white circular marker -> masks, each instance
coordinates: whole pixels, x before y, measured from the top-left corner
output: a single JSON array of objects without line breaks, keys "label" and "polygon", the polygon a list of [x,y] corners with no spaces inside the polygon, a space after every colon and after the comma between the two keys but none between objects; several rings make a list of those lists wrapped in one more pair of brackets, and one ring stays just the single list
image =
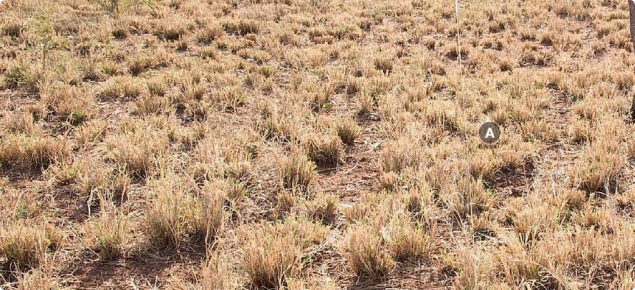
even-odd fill
[{"label": "white circular marker", "polygon": [[480,139],[484,144],[491,145],[496,144],[499,140],[501,136],[502,132],[500,126],[494,122],[489,121],[484,123],[480,126],[478,134]]}]

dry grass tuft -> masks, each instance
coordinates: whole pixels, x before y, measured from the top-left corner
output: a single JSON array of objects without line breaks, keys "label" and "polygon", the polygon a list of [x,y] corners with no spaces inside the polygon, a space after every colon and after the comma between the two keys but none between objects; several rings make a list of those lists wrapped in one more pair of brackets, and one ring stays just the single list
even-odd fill
[{"label": "dry grass tuft", "polygon": [[339,122],[336,126],[336,130],[337,134],[344,144],[349,146],[354,145],[355,141],[360,135],[360,130],[355,121],[349,120]]},{"label": "dry grass tuft", "polygon": [[[570,173],[577,187],[588,192],[602,191],[607,192],[615,186],[617,179],[624,165],[623,158],[619,152],[619,150],[615,150],[615,146],[605,144],[592,147],[583,155],[583,159],[578,161],[578,165],[571,168]],[[616,145],[612,139],[610,142]]]},{"label": "dry grass tuft", "polygon": [[334,223],[337,219],[338,215],[338,210],[339,199],[335,196],[326,195],[321,193],[312,201],[307,204],[308,211],[309,217],[324,224],[330,224]]},{"label": "dry grass tuft", "polygon": [[394,221],[390,230],[390,237],[387,242],[390,250],[395,260],[400,261],[424,259],[430,258],[433,252],[435,245],[434,241],[435,233],[434,234],[435,229],[433,228],[428,232],[422,227],[418,225],[412,225],[408,219]]},{"label": "dry grass tuft", "polygon": [[119,99],[128,100],[137,98],[142,93],[142,89],[139,83],[134,78],[121,76],[123,77],[116,77],[112,78],[106,83],[101,91],[96,96],[101,100],[115,100]]},{"label": "dry grass tuft", "polygon": [[53,275],[52,270],[48,266],[43,270],[37,269],[31,270],[18,277],[17,281],[18,285],[17,290],[29,290],[33,289],[52,290],[62,289],[59,284],[57,280]]},{"label": "dry grass tuft", "polygon": [[314,163],[309,160],[304,154],[297,153],[279,163],[278,167],[281,185],[286,188],[296,188],[294,187],[308,188],[309,185],[314,176],[316,167]]},{"label": "dry grass tuft", "polygon": [[200,275],[200,286],[203,290],[226,289],[238,289],[239,284],[236,275],[230,267],[229,263],[227,261],[228,257],[217,252],[211,252],[203,263]]},{"label": "dry grass tuft", "polygon": [[36,127],[34,123],[34,119],[32,114],[25,113],[17,114],[9,115],[4,125],[7,130],[11,133],[20,133],[29,135],[33,135],[35,133]]},{"label": "dry grass tuft", "polygon": [[52,164],[67,160],[71,155],[71,149],[67,141],[61,138],[55,138],[36,136],[14,135],[7,135],[0,146],[0,166],[8,168],[26,168],[35,169],[46,168]]},{"label": "dry grass tuft", "polygon": [[154,35],[161,40],[166,41],[174,41],[178,40],[183,37],[188,29],[184,23],[180,21],[165,21],[160,23],[154,32]]},{"label": "dry grass tuft", "polygon": [[99,255],[104,260],[113,260],[124,257],[125,253],[125,246],[128,241],[129,219],[127,215],[113,208],[107,211],[102,211],[100,216],[97,220],[93,222],[93,227],[92,234],[96,240],[95,248]]},{"label": "dry grass tuft", "polygon": [[[224,224],[226,220],[226,215],[224,205],[228,197],[223,196],[221,192],[216,191],[208,192],[204,191],[195,203],[195,211],[193,219],[193,224],[195,233],[199,238],[204,240],[206,244],[212,242],[219,236],[223,229]],[[229,200],[234,202],[238,197]]]},{"label": "dry grass tuft", "polygon": [[232,21],[221,23],[226,32],[230,34],[244,36],[248,34],[257,34],[260,30],[260,24],[253,20],[244,20],[243,19],[236,21]]},{"label": "dry grass tuft", "polygon": [[391,172],[399,173],[408,168],[415,168],[421,165],[423,161],[423,153],[416,143],[404,138],[394,142],[392,142],[386,146],[386,149],[382,151],[381,160],[382,169],[387,172]]},{"label": "dry grass tuft", "polygon": [[348,263],[352,271],[359,276],[367,276],[373,278],[383,277],[389,274],[392,270],[395,264],[391,257],[385,244],[382,239],[372,228],[366,227],[358,227],[350,232],[342,247],[342,252]]},{"label": "dry grass tuft", "polygon": [[241,245],[243,256],[240,264],[242,269],[248,274],[252,286],[258,288],[280,288],[286,286],[286,280],[300,271],[303,265],[302,261],[308,248],[326,239],[327,230],[323,227],[307,221],[290,219],[283,224],[279,223],[274,225],[264,224],[252,230],[241,232],[242,241]]},{"label": "dry grass tuft", "polygon": [[336,166],[342,161],[343,151],[342,144],[339,138],[335,137],[328,136],[324,138],[320,138],[316,136],[311,136],[306,142],[305,147],[307,151],[307,155],[309,159],[319,166]]},{"label": "dry grass tuft", "polygon": [[[178,179],[167,177],[157,181],[153,187],[156,199],[147,213],[145,223],[145,227],[147,235],[151,244],[157,248],[178,247],[189,230],[190,222],[193,213],[197,211],[193,197],[184,184],[180,184]],[[203,226],[205,221],[199,222]]]},{"label": "dry grass tuft", "polygon": [[46,261],[47,252],[50,247],[58,246],[60,242],[59,237],[52,226],[45,225],[27,224],[23,222],[16,222],[10,225],[3,225],[0,229],[0,255],[6,258],[8,262],[16,265],[21,268],[33,268],[37,267],[42,263]]},{"label": "dry grass tuft", "polygon": [[484,188],[482,181],[466,178],[462,178],[458,180],[456,185],[450,185],[442,195],[441,199],[450,211],[455,219],[460,220],[464,219],[470,215],[477,215],[487,210],[489,210],[494,202],[491,191]]},{"label": "dry grass tuft", "polygon": [[3,87],[7,89],[23,89],[31,91],[38,91],[41,77],[38,73],[33,71],[28,67],[19,64],[9,67],[4,73],[4,83]]},{"label": "dry grass tuft", "polygon": [[197,33],[196,37],[198,42],[204,44],[209,44],[218,39],[224,35],[224,31],[221,27],[212,25],[213,26],[207,26],[202,29]]}]

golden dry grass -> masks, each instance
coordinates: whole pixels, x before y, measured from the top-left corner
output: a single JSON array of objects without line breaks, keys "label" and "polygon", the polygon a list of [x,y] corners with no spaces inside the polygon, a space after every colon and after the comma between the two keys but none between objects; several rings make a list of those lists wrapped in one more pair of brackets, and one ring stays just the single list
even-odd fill
[{"label": "golden dry grass", "polygon": [[[629,119],[635,60],[629,32],[628,2],[615,0],[461,1],[458,30],[452,1],[285,0],[62,0],[51,3],[38,0],[3,0],[0,6],[0,215],[0,288],[10,289],[432,289],[633,289],[635,278],[635,170],[635,127]],[[476,134],[482,121],[493,120],[503,127],[502,139],[494,146],[481,145]]]}]

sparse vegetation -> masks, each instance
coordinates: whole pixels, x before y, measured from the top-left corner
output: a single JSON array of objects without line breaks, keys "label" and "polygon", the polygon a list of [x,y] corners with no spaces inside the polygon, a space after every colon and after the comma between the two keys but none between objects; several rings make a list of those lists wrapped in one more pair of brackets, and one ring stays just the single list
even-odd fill
[{"label": "sparse vegetation", "polygon": [[[452,2],[412,0],[266,0],[248,1],[194,0],[4,0],[0,8],[0,216],[0,287],[11,289],[169,288],[173,289],[633,289],[635,274],[635,179],[635,124],[629,121],[635,78],[628,1],[589,0],[521,1],[460,0],[458,28]],[[490,119],[503,127],[503,135],[496,145],[483,145],[476,134],[481,123]]]}]

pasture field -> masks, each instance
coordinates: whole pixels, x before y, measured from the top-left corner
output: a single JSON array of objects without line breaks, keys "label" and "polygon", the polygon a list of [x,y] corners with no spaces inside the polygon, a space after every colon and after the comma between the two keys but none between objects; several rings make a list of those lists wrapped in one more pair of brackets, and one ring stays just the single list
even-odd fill
[{"label": "pasture field", "polygon": [[[458,29],[452,0],[4,0],[0,5],[0,283],[2,289],[631,289],[635,288],[635,125],[629,121],[635,61],[630,34],[627,0],[459,1]],[[491,120],[502,126],[502,138],[494,146],[481,143],[477,133],[481,124]]]}]

